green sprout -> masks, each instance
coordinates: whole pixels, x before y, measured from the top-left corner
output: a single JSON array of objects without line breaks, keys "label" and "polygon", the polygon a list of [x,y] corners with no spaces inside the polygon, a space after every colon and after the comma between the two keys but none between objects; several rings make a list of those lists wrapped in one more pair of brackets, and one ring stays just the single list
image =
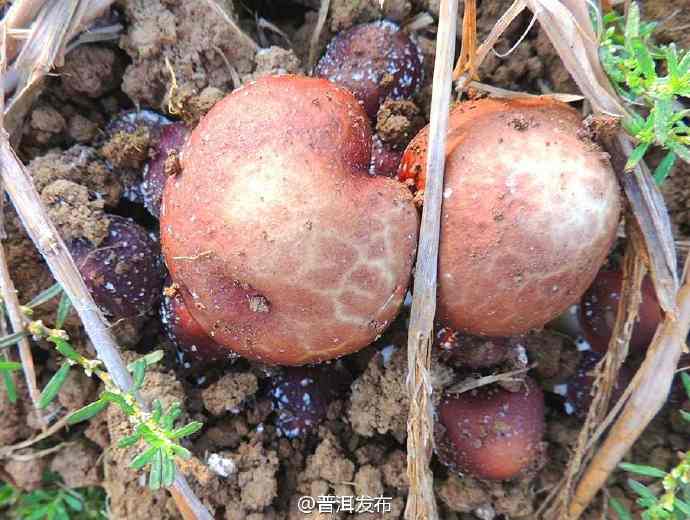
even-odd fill
[{"label": "green sprout", "polygon": [[[68,415],[68,424],[74,424],[91,419],[112,404],[119,408],[127,417],[133,428],[133,433],[119,441],[118,446],[124,449],[140,443],[144,445],[142,451],[131,460],[130,466],[138,470],[149,466],[148,482],[150,489],[155,490],[172,485],[175,479],[177,458],[188,459],[192,454],[178,442],[198,431],[204,426],[201,422],[193,421],[178,428],[174,425],[182,413],[180,403],[174,403],[165,410],[159,400],[154,401],[150,411],[143,407],[134,394],[142,388],[148,368],[163,358],[163,351],[154,351],[129,364],[127,368],[132,375],[133,387],[128,393],[120,390],[99,359],[88,359],[74,349],[66,332],[62,328],[71,306],[66,294],[52,286],[23,308],[24,316],[30,316],[32,308],[61,294],[54,328],[46,327],[41,320],[27,321],[26,330],[0,339],[0,352],[28,336],[43,339],[54,345],[55,350],[63,356],[64,360],[42,391],[37,406],[44,409],[54,401],[72,369],[78,367],[89,377],[96,376],[104,385],[98,400]],[[16,390],[10,373],[21,368],[20,364],[0,360],[0,369],[9,399],[16,398]]]},{"label": "green sprout", "polygon": [[690,137],[685,119],[690,115],[690,110],[685,109],[679,99],[683,97],[690,97],[690,52],[679,49],[672,43],[668,45],[656,45],[653,40],[653,33],[656,27],[655,23],[641,21],[639,6],[633,1],[625,18],[614,11],[603,17],[605,29],[601,38],[599,54],[602,65],[618,94],[626,101],[629,114],[622,122],[625,130],[636,140],[637,144],[626,165],[626,171],[632,170],[643,158],[652,146],[658,146],[668,152],[653,173],[657,184],[661,184],[669,174],[677,159],[690,163]]},{"label": "green sprout", "polygon": [[[663,489],[663,493],[659,496],[649,487],[632,478],[628,480],[628,484],[634,493],[638,496],[637,504],[644,509],[641,515],[642,520],[684,520],[690,518],[690,452],[687,452],[681,462],[669,472],[652,466],[625,463],[621,463],[619,467],[627,472],[656,479]],[[617,513],[620,520],[632,520],[633,516],[619,501],[611,498],[611,507]],[[690,397],[690,376],[682,372],[681,379],[689,399]],[[681,410],[680,414],[685,421],[690,422],[690,413]]]},{"label": "green sprout", "polygon": [[0,482],[0,517],[5,518],[27,520],[106,520],[107,516],[105,510],[106,500],[104,491],[100,488],[92,487],[77,489],[67,489],[55,474],[47,473],[44,477],[44,486],[40,489],[28,492],[17,489],[9,484]]}]

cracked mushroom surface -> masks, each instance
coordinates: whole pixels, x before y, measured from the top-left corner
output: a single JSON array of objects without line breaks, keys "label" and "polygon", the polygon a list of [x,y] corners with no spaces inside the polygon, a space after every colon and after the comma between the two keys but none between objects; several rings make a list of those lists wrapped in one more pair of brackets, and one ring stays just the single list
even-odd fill
[{"label": "cracked mushroom surface", "polygon": [[397,314],[408,286],[417,241],[418,215],[408,190],[396,180],[368,175],[372,131],[366,115],[350,92],[322,79],[286,75],[265,77],[230,94],[207,114],[190,136],[180,155],[181,172],[166,181],[161,210],[161,240],[167,266],[193,316],[216,342],[245,357],[274,364],[299,365],[335,358],[361,349],[379,336]]}]

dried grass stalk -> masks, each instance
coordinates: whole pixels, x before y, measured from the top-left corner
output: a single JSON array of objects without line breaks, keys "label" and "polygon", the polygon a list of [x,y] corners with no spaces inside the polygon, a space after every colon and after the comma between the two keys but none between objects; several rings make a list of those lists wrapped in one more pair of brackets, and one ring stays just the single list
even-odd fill
[{"label": "dried grass stalk", "polygon": [[309,54],[308,56],[307,71],[312,71],[313,68],[316,62],[316,58],[319,48],[319,41],[327,20],[330,4],[330,0],[321,0],[317,21],[310,40]]},{"label": "dried grass stalk", "polygon": [[[42,204],[29,173],[16,156],[10,144],[10,135],[6,132],[7,115],[19,100],[30,99],[26,92],[33,91],[41,77],[51,70],[62,57],[69,39],[79,31],[89,16],[94,14],[94,9],[109,5],[111,0],[95,0],[87,1],[72,0],[61,2],[53,2],[45,6],[34,23],[30,35],[12,66],[21,71],[25,84],[13,97],[6,112],[4,104],[4,96],[0,96],[0,181],[4,186],[28,234],[48,265],[54,277],[69,297],[83,324],[86,332],[97,351],[98,356],[119,388],[126,393],[132,391],[132,379],[121,357],[108,325],[97,307],[77,269],[71,256]],[[177,473],[171,492],[185,520],[212,520],[211,515],[195,495],[182,475]],[[1,48],[0,72],[5,72],[7,54],[5,48],[8,26],[5,20],[0,26]],[[135,391],[135,397],[145,409],[147,405]],[[40,42],[46,46],[44,50],[40,48]]]},{"label": "dried grass stalk", "polygon": [[678,293],[677,302],[678,314],[676,318],[667,314],[664,321],[658,328],[643,364],[637,373],[631,384],[632,393],[617,421],[613,425],[607,438],[591,462],[580,482],[568,511],[567,519],[576,520],[581,515],[633,444],[667,400],[673,378],[690,326],[690,281],[687,276],[687,261],[684,284]]},{"label": "dried grass stalk", "polygon": [[414,285],[408,340],[408,368],[407,381],[410,406],[407,424],[407,472],[410,484],[405,514],[406,520],[436,520],[438,516],[433,486],[433,477],[429,465],[433,449],[433,408],[431,400],[430,364],[436,300],[438,256],[441,208],[445,161],[445,147],[452,87],[452,72],[455,48],[458,5],[457,0],[441,0],[432,95],[428,155],[426,159],[427,175]]},{"label": "dried grass stalk", "polygon": [[598,436],[598,430],[608,413],[613,389],[617,381],[620,368],[627,357],[629,344],[641,300],[641,286],[646,270],[641,254],[642,244],[640,234],[634,230],[634,224],[630,222],[628,236],[632,238],[627,243],[623,266],[623,283],[620,300],[607,354],[594,370],[593,398],[584,423],[579,433],[578,438],[563,479],[551,492],[538,512],[546,518],[558,519],[567,518],[567,512],[573,497],[575,487],[585,467],[591,460]]},{"label": "dried grass stalk", "polygon": [[[0,173],[8,194],[28,234],[44,258],[54,277],[69,297],[83,324],[86,332],[97,351],[98,357],[103,363],[116,384],[125,392],[132,391],[132,379],[119,353],[118,348],[106,322],[93,300],[76,266],[63,241],[48,216],[29,174],[14,153],[9,143],[9,135],[0,128]],[[211,520],[211,516],[191,490],[182,475],[178,474],[175,479],[172,492],[181,511],[190,513],[184,518],[192,519]],[[147,406],[136,393],[134,394],[143,406]]]}]

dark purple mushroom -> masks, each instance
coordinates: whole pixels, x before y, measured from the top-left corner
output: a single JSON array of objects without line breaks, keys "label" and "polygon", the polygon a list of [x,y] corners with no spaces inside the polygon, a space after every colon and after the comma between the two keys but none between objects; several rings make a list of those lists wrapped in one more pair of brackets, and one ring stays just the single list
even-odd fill
[{"label": "dark purple mushroom", "polygon": [[159,218],[161,201],[166,179],[175,172],[179,151],[189,135],[189,129],[184,123],[176,122],[162,128],[153,156],[146,164],[143,169],[141,190],[145,207],[154,217]]},{"label": "dark purple mushroom", "polygon": [[[580,318],[585,336],[592,349],[602,354],[607,351],[615,321],[622,288],[623,278],[622,272],[616,271],[602,270],[597,275],[594,281],[583,296],[580,308]],[[637,319],[633,331],[630,342],[630,352],[639,354],[644,352],[652,341],[656,329],[662,318],[662,314],[651,279],[647,276],[643,281],[641,290],[642,298]]]},{"label": "dark purple mushroom", "polygon": [[150,311],[160,296],[162,285],[162,275],[159,246],[146,230],[131,219],[110,215],[108,234],[99,247],[95,247],[89,242],[82,239],[74,241],[68,246],[78,268],[97,305],[112,319],[130,318],[142,315]]},{"label": "dark purple mushroom", "polygon": [[[575,374],[565,382],[554,386],[553,391],[564,397],[564,411],[569,415],[574,415],[584,421],[593,400],[593,389],[594,379],[593,375],[596,365],[603,359],[603,355],[593,350],[583,351]],[[621,366],[613,391],[611,402],[612,406],[617,402],[634,376],[634,371],[626,366]]]},{"label": "dark purple mushroom", "polygon": [[533,380],[527,378],[518,392],[510,392],[498,386],[483,387],[457,395],[447,395],[438,407],[435,434],[436,451],[441,461],[454,472],[467,473],[479,479],[492,480],[504,480],[516,477],[536,461],[540,451],[540,444],[544,429],[544,404],[543,393]]},{"label": "dark purple mushroom", "polygon": [[423,81],[422,54],[416,42],[393,22],[383,20],[355,26],[348,30],[340,33],[331,40],[324,55],[315,67],[314,76],[327,79],[350,90],[360,102],[369,116],[375,120],[379,106],[388,97],[395,99],[410,98],[420,89]]},{"label": "dark purple mushroom", "polygon": [[132,202],[141,203],[145,202],[141,184],[141,170],[149,156],[149,147],[155,146],[159,139],[163,128],[171,123],[170,119],[156,112],[144,109],[127,111],[120,113],[109,122],[105,129],[106,138],[101,149],[101,153],[110,164],[112,168],[118,172],[124,186],[123,196]]},{"label": "dark purple mushroom", "polygon": [[273,378],[271,386],[271,396],[277,413],[276,426],[278,433],[288,438],[293,438],[305,435],[313,431],[326,417],[329,405],[335,400],[344,396],[352,381],[350,374],[337,363],[312,367],[297,367],[287,368],[278,375]]},{"label": "dark purple mushroom", "polygon": [[398,168],[402,156],[402,152],[394,149],[389,144],[384,143],[375,133],[372,138],[372,148],[369,174],[374,175],[396,178]]}]

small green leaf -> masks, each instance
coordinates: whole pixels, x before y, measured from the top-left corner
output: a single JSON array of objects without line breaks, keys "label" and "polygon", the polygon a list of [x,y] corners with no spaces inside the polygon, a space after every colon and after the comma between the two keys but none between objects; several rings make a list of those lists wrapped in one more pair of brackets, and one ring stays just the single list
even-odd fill
[{"label": "small green leaf", "polygon": [[684,161],[690,163],[690,148],[678,143],[669,143],[668,148],[675,153]]},{"label": "small green leaf", "polygon": [[639,38],[640,34],[640,12],[639,7],[636,2],[631,2],[628,10],[627,17],[625,21],[625,29],[624,34],[626,47],[630,48],[633,40]]},{"label": "small green leaf", "polygon": [[681,381],[688,397],[690,398],[690,375],[685,372],[681,372],[680,377],[681,377]]},{"label": "small green leaf", "polygon": [[658,165],[655,170],[653,175],[655,180],[656,184],[660,186],[668,176],[672,170],[676,162],[677,156],[674,152],[669,152],[662,160]]},{"label": "small green leaf", "polygon": [[127,365],[128,371],[133,372],[135,364],[142,360],[146,363],[146,367],[150,366],[158,362],[163,359],[164,355],[164,350],[157,350],[147,354],[133,362]]},{"label": "small green leaf", "polygon": [[[2,371],[0,374],[2,378],[6,391],[7,397],[9,402],[13,404],[17,402],[18,397],[17,390],[14,380],[10,371]],[[0,498],[0,504],[3,502]]]},{"label": "small green leaf", "polygon": [[628,479],[628,483],[631,489],[642,498],[650,500],[652,503],[656,503],[657,499],[654,493],[645,486],[639,482],[633,479]]},{"label": "small green leaf", "polygon": [[653,112],[654,116],[654,128],[656,140],[659,145],[665,145],[668,139],[670,132],[670,123],[673,111],[672,101],[669,99],[655,100]]},{"label": "small green leaf", "polygon": [[626,172],[632,171],[642,159],[646,153],[650,146],[650,143],[641,143],[634,149],[629,158],[624,168]]},{"label": "small green leaf", "polygon": [[63,292],[60,299],[57,310],[56,315],[55,328],[61,329],[69,314],[72,306],[71,301],[65,292]]},{"label": "small green leaf", "polygon": [[144,381],[145,377],[146,367],[147,367],[145,359],[141,358],[136,361],[128,366],[133,376],[133,382],[135,389],[140,389]]},{"label": "small green leaf", "polygon": [[685,421],[690,422],[690,413],[686,411],[682,410],[678,411],[680,412],[681,416]]},{"label": "small green leaf", "polygon": [[651,477],[660,478],[664,478],[667,474],[667,472],[652,466],[640,465],[628,463],[620,463],[618,467],[625,471]]},{"label": "small green leaf", "polygon": [[93,418],[95,416],[107,407],[109,403],[101,399],[89,404],[74,412],[68,416],[68,424],[76,424],[83,421]]},{"label": "small green leaf", "polygon": [[21,331],[8,335],[0,339],[0,349],[12,346],[18,343],[22,339],[29,336],[30,334],[24,331]]},{"label": "small green leaf", "polygon": [[175,444],[174,444],[170,446],[170,447],[175,454],[177,456],[185,460],[191,458],[191,452],[185,448],[179,445]]},{"label": "small green leaf", "polygon": [[127,436],[123,437],[118,441],[117,446],[122,449],[130,447],[134,445],[141,439],[141,435],[137,433]]},{"label": "small green leaf", "polygon": [[156,451],[155,455],[152,460],[148,484],[150,489],[154,490],[158,490],[161,486],[163,466],[163,453],[160,449]]},{"label": "small green leaf", "polygon": [[174,440],[183,438],[193,434],[199,431],[203,427],[203,423],[198,421],[194,421],[182,427],[177,429],[171,433],[170,438]]},{"label": "small green leaf", "polygon": [[610,498],[609,504],[614,511],[618,516],[619,520],[633,520],[633,518],[629,511],[625,508],[621,502],[614,498]]},{"label": "small green leaf", "polygon": [[128,415],[133,415],[134,411],[133,407],[126,401],[125,397],[120,394],[108,391],[106,391],[101,394],[101,399],[116,404],[124,413]]},{"label": "small green leaf", "polygon": [[135,457],[130,463],[130,467],[135,470],[139,470],[152,461],[159,449],[158,447],[150,447]]},{"label": "small green leaf", "polygon": [[6,372],[15,371],[21,369],[22,367],[21,363],[9,361],[0,361],[0,371],[8,371]]},{"label": "small green leaf", "polygon": [[172,485],[174,481],[175,475],[175,464],[173,459],[165,453],[162,457],[162,470],[161,479],[163,487],[168,487]]},{"label": "small green leaf", "polygon": [[83,511],[83,502],[74,496],[66,493],[62,496],[64,500],[70,509],[74,511]]},{"label": "small green leaf", "polygon": [[60,389],[66,380],[71,366],[68,362],[64,362],[58,371],[53,376],[43,390],[38,403],[38,407],[42,409],[46,408],[56,397]]},{"label": "small green leaf", "polygon": [[154,422],[158,423],[160,420],[163,414],[163,409],[161,401],[159,399],[155,399],[152,406],[153,410],[152,413],[152,417],[154,421]]},{"label": "small green leaf", "polygon": [[81,363],[82,357],[67,341],[61,338],[51,337],[50,341],[54,343],[57,350],[66,357],[71,360],[77,363]]},{"label": "small green leaf", "polygon": [[172,428],[176,419],[182,414],[182,410],[181,406],[179,402],[174,402],[169,408],[166,414],[162,417],[160,421],[163,428],[168,429]]},{"label": "small green leaf", "polygon": [[62,287],[57,283],[49,288],[43,291],[33,298],[25,307],[34,308],[43,304],[49,301],[55,297],[62,292]]},{"label": "small green leaf", "polygon": [[677,496],[674,501],[674,503],[675,507],[681,511],[682,513],[686,515],[686,518],[690,518],[690,505],[685,502],[679,498]]},{"label": "small green leaf", "polygon": [[651,80],[656,78],[656,70],[654,60],[645,44],[638,40],[634,40],[632,43],[632,49],[636,57],[642,73],[647,80]]}]

